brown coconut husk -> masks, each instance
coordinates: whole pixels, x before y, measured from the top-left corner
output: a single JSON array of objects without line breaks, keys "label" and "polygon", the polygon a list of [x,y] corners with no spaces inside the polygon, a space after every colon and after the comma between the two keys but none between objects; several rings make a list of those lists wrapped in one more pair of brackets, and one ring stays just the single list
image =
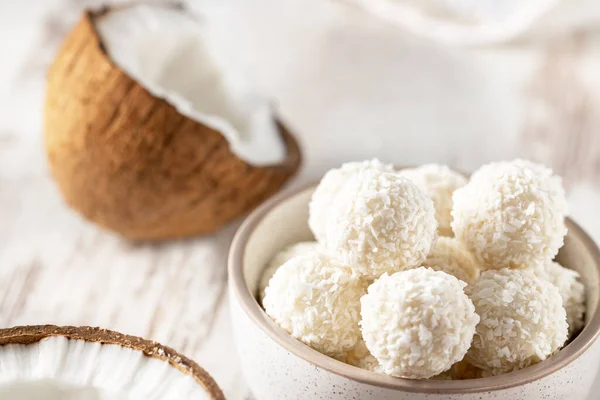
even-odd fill
[{"label": "brown coconut husk", "polygon": [[95,14],[87,12],[69,34],[49,72],[45,110],[45,142],[51,171],[67,203],[88,219],[130,239],[149,240],[183,237],[210,233],[255,207],[279,189],[299,168],[301,156],[297,142],[282,123],[277,124],[287,148],[287,157],[281,164],[267,167],[255,167],[240,159],[230,150],[228,141],[219,132],[186,117],[165,101],[152,95],[110,60],[94,27]]}]

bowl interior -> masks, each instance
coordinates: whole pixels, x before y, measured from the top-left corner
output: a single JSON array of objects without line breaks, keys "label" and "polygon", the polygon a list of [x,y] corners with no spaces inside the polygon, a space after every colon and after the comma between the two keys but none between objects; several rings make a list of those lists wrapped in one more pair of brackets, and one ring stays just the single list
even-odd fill
[{"label": "bowl interior", "polygon": [[274,255],[288,245],[303,241],[315,240],[308,226],[308,205],[314,188],[312,187],[285,199],[269,210],[262,220],[258,223],[249,238],[244,251],[243,266],[244,279],[249,289],[255,297],[258,293],[258,287],[263,270]]},{"label": "bowl interior", "polygon": [[586,291],[586,325],[588,325],[592,317],[598,313],[598,306],[600,294],[600,272],[598,269],[598,260],[594,258],[598,254],[589,248],[590,245],[596,248],[584,231],[571,220],[567,218],[567,225],[569,232],[565,238],[565,242],[555,259],[555,261],[567,268],[577,271],[581,276],[581,280],[585,287]]},{"label": "bowl interior", "polygon": [[[308,226],[308,205],[315,185],[290,194],[278,196],[265,203],[250,216],[240,230],[232,248],[232,253],[236,253],[236,245],[241,255],[241,265],[231,268],[232,280],[238,279],[237,274],[241,273],[243,280],[241,284],[251,295],[246,300],[255,304],[245,304],[247,310],[256,316],[264,313],[257,300],[258,288],[262,271],[273,256],[286,246],[300,241],[315,240]],[[580,227],[571,220],[567,219],[568,234],[564,245],[556,259],[561,265],[579,272],[586,289],[587,312],[586,317],[586,327],[568,346],[546,361],[520,371],[495,377],[464,381],[413,381],[389,377],[373,373],[367,373],[378,376],[373,379],[389,383],[391,378],[394,382],[411,381],[411,385],[425,388],[442,385],[472,385],[471,389],[480,386],[479,390],[493,387],[498,389],[499,379],[504,379],[507,386],[513,386],[513,382],[519,375],[523,378],[521,383],[537,379],[562,367],[580,355],[595,339],[600,329],[600,316],[598,312],[600,273],[600,258],[597,247]],[[289,337],[283,341],[285,347],[305,346],[307,350],[287,349],[300,356],[335,373],[343,371],[343,375],[354,378],[353,373],[345,370],[355,370],[354,375],[364,377],[364,371],[331,359],[331,363],[340,363],[332,369],[326,367],[333,365],[328,362],[325,367],[321,361],[327,358]],[[275,325],[264,315],[254,320],[260,325]],[[263,326],[264,330],[274,338],[280,334],[271,326]],[[490,386],[484,385],[482,381],[490,381]],[[509,381],[505,380],[507,375],[513,376]],[[473,384],[476,380],[481,384]]]}]

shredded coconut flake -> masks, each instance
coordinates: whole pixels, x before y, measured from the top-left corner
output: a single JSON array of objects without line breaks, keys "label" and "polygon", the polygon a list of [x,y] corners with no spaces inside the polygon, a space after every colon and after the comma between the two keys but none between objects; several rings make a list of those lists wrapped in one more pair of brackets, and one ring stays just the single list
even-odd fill
[{"label": "shredded coconut flake", "polygon": [[355,347],[361,336],[359,327],[360,313],[360,298],[365,292],[365,284],[349,267],[342,265],[323,254],[315,252],[296,256],[284,263],[275,273],[266,289],[263,303],[266,313],[282,328],[292,336],[320,352],[335,358],[342,359]]},{"label": "shredded coconut flake", "polygon": [[406,169],[399,171],[400,175],[410,180],[414,183],[429,197],[433,200],[435,208],[435,214],[439,226],[438,231],[440,235],[447,236],[453,236],[451,225],[452,218],[451,214],[452,206],[452,193],[457,189],[467,184],[467,179],[461,174],[451,169],[447,166],[438,164],[426,164],[416,168]]},{"label": "shredded coconut flake", "polygon": [[532,269],[515,270],[509,269],[484,271],[476,282],[465,289],[481,318],[471,347],[466,357],[470,363],[495,375],[524,368],[545,359],[559,349],[566,341],[568,328],[560,294],[557,288],[545,279],[540,279]]},{"label": "shredded coconut flake", "polygon": [[377,360],[385,373],[395,376],[418,379],[430,378],[447,370],[455,363],[462,360],[469,347],[479,319],[471,302],[462,290],[466,284],[443,272],[421,267],[413,270],[403,271],[390,275],[384,274],[368,288],[368,293],[361,300],[361,325],[363,337],[370,352]]}]

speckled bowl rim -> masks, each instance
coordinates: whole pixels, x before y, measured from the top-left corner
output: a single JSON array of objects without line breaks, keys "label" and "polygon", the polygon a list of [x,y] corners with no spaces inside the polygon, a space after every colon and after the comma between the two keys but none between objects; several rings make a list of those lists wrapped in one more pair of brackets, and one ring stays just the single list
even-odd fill
[{"label": "speckled bowl rim", "polygon": [[[447,394],[462,394],[497,391],[523,385],[538,380],[563,368],[579,357],[590,347],[600,334],[600,305],[580,334],[562,350],[545,361],[521,370],[497,376],[476,379],[455,381],[439,380],[415,380],[392,377],[360,369],[323,355],[293,338],[275,324],[266,314],[246,284],[243,274],[243,262],[246,244],[260,222],[281,203],[305,191],[316,188],[316,183],[310,183],[293,190],[289,190],[274,196],[252,212],[242,224],[235,235],[230,248],[228,259],[229,289],[251,321],[275,342],[291,353],[313,365],[345,378],[365,384],[405,392]],[[598,247],[585,231],[571,219],[567,217],[566,224],[570,235],[578,237],[590,254],[600,275],[600,251]]]}]

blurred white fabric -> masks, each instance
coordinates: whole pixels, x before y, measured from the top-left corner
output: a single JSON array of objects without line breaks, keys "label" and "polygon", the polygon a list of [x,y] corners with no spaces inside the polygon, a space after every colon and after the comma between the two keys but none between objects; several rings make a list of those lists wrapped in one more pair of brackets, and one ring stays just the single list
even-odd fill
[{"label": "blurred white fabric", "polygon": [[374,15],[389,22],[400,26],[414,34],[432,39],[446,44],[475,45],[503,42],[527,36],[542,36],[559,34],[572,30],[589,28],[600,24],[600,3],[596,0],[344,0],[354,3]]}]

